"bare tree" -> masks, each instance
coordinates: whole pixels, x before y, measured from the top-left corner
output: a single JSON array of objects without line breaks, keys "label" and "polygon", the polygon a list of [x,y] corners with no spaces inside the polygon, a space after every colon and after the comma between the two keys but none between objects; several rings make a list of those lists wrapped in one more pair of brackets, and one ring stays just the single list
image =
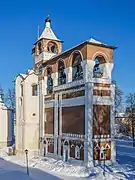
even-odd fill
[{"label": "bare tree", "polygon": [[16,104],[15,101],[16,103],[15,98],[15,89],[14,88],[10,89],[9,87],[8,92],[5,97],[5,103],[7,106],[7,107],[12,109],[15,114],[15,108]]},{"label": "bare tree", "polygon": [[118,86],[115,80],[112,81],[112,82],[115,86],[115,113],[117,113],[120,109],[122,104],[123,96],[123,92]]},{"label": "bare tree", "polygon": [[135,93],[129,93],[127,97],[126,98],[127,107],[127,111],[130,112],[132,108],[135,109]]},{"label": "bare tree", "polygon": [[132,127],[132,131],[133,145],[135,148],[135,136],[134,138],[135,134],[134,129],[135,125],[134,121],[135,107],[135,93],[129,93],[127,97],[126,98],[127,107],[126,112],[129,113],[131,120],[132,124],[131,122]]}]

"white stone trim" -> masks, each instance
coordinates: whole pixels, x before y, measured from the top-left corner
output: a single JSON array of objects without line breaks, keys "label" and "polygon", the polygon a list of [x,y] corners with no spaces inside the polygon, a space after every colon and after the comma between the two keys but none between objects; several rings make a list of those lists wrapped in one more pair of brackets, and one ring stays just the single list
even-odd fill
[{"label": "white stone trim", "polygon": [[111,138],[104,138],[100,139],[102,138],[96,138],[98,139],[93,139],[93,142],[104,142],[104,141],[108,142],[112,140]]},{"label": "white stone trim", "polygon": [[[58,86],[58,72],[55,72],[54,74],[53,72],[51,76],[53,80],[53,87]],[[46,83],[47,83],[47,82],[46,81]]]},{"label": "white stone trim", "polygon": [[82,79],[83,80],[79,80],[75,81],[65,84],[57,86],[54,87],[53,91],[55,91],[67,89],[75,86],[76,88],[76,86],[84,84],[84,80]]},{"label": "white stone trim", "polygon": [[111,97],[109,96],[101,96],[103,97],[99,96],[93,96],[93,104],[102,105],[111,105],[112,104]]},{"label": "white stone trim", "polygon": [[92,82],[93,78],[93,70],[95,63],[93,60],[89,60],[88,59],[84,60],[86,61],[85,69],[84,73],[85,71],[84,77],[85,83],[90,82]]},{"label": "white stone trim", "polygon": [[69,99],[63,99],[62,102],[62,107],[70,107],[84,105],[85,104],[85,100],[84,96],[80,96],[82,97],[78,97]]},{"label": "white stone trim", "polygon": [[69,67],[65,69],[66,75],[66,83],[68,83],[72,82],[72,67]]},{"label": "white stone trim", "polygon": [[63,136],[67,137],[71,137],[72,138],[73,137],[83,139],[85,138],[85,135],[81,134],[77,134],[67,133],[62,133],[62,138]]},{"label": "white stone trim", "polygon": [[94,86],[94,89],[99,90],[110,90],[110,88],[108,87],[100,87]]},{"label": "white stone trim", "polygon": [[54,102],[55,101],[51,102],[46,103],[48,102],[45,103],[45,108],[55,107]]},{"label": "white stone trim", "polygon": [[54,135],[52,134],[44,134],[44,137],[47,138],[54,138]]},{"label": "white stone trim", "polygon": [[77,91],[85,90],[85,87],[80,87],[82,88],[73,89],[60,92],[63,94],[66,94],[74,92],[79,92]]},{"label": "white stone trim", "polygon": [[59,135],[62,135],[62,93],[60,93],[59,96],[59,129],[60,127],[59,131]]},{"label": "white stone trim", "polygon": [[62,135],[64,136],[59,136],[59,138],[69,140],[75,140],[84,141],[84,138],[71,137],[64,135],[66,136]]},{"label": "white stone trim", "polygon": [[56,92],[55,96],[54,109],[54,154],[57,155],[57,144],[58,130],[58,95]]},{"label": "white stone trim", "polygon": [[93,83],[87,83],[85,86],[85,114],[85,134],[84,151],[84,160],[88,165],[89,167],[92,161],[93,163]]},{"label": "white stone trim", "polygon": [[111,115],[110,120],[111,135],[111,157],[112,163],[115,163],[116,161],[116,144],[114,138],[114,134],[115,120],[115,85],[111,85],[111,94],[112,104],[110,108],[112,108],[110,110],[111,112],[110,117]]},{"label": "white stone trim", "polygon": [[115,85],[111,85],[111,97],[112,101],[110,109],[111,114],[110,117],[111,115],[110,119],[111,123],[110,121],[111,134],[111,137],[114,138],[114,131],[113,130],[115,126],[115,118],[114,120],[115,116]]},{"label": "white stone trim", "polygon": [[107,84],[111,84],[111,79],[107,78],[93,78],[92,81],[94,83],[98,83]]}]

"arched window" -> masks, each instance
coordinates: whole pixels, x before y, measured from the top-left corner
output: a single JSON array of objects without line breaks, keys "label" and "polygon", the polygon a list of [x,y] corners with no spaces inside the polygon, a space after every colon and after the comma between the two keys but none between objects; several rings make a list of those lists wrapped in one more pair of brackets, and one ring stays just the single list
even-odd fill
[{"label": "arched window", "polygon": [[98,56],[100,57],[96,57],[95,60],[95,64],[93,70],[93,78],[101,78],[103,75],[103,69],[101,69],[100,64],[100,62],[105,61],[104,58],[105,57]]},{"label": "arched window", "polygon": [[73,81],[78,80],[83,78],[83,73],[82,64],[81,66],[82,59],[80,53],[76,53],[73,55],[72,68],[72,79]]},{"label": "arched window", "polygon": [[41,42],[39,42],[38,45],[39,55],[42,51]]},{"label": "arched window", "polygon": [[43,65],[41,63],[38,68],[38,75],[42,75],[43,67]]},{"label": "arched window", "polygon": [[55,43],[51,42],[49,43],[48,44],[47,48],[48,52],[57,54],[58,50],[57,52],[57,45]]},{"label": "arched window", "polygon": [[64,63],[63,61],[59,61],[58,64],[58,83],[59,85],[67,83],[66,82],[66,75],[64,71],[65,68]]},{"label": "arched window", "polygon": [[51,76],[52,74],[52,69],[53,68],[49,67],[47,69],[47,91],[48,93],[52,93],[53,89],[53,80]]}]

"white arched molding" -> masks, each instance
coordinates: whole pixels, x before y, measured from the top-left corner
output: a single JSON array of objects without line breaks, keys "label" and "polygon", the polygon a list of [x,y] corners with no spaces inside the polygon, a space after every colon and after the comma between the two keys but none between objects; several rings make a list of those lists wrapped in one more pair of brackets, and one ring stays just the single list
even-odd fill
[{"label": "white arched molding", "polygon": [[104,57],[106,62],[110,62],[108,61],[109,59],[106,54],[100,51],[97,51],[92,57],[93,62],[96,58],[96,57],[100,56],[100,55]]}]

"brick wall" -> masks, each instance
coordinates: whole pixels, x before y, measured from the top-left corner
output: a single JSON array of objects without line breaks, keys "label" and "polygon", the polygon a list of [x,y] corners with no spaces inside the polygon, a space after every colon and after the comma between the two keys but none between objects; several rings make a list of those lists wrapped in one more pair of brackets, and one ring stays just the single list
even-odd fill
[{"label": "brick wall", "polygon": [[69,107],[63,107],[62,110],[62,133],[66,133],[81,134],[85,134],[85,106],[83,105],[79,106]]},{"label": "brick wall", "polygon": [[54,134],[54,108],[46,108],[45,111],[46,116],[45,119],[46,119],[45,126],[45,134]]},{"label": "brick wall", "polygon": [[110,106],[108,105],[93,105],[93,136],[96,135],[110,135]]}]

